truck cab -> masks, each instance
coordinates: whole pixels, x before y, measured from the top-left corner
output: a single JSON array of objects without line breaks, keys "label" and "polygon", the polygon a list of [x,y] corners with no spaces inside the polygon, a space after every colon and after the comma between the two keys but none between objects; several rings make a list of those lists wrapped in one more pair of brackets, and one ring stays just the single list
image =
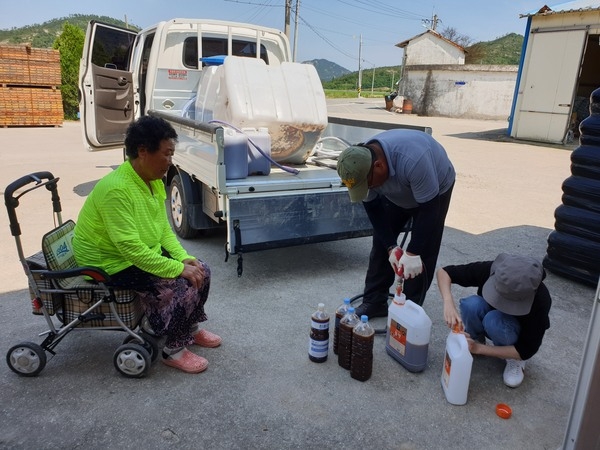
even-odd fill
[{"label": "truck cab", "polygon": [[84,142],[90,151],[122,148],[126,128],[130,122],[152,110],[168,112],[179,115],[189,106],[203,70],[207,65],[204,61],[211,57],[229,55],[260,59],[270,65],[278,65],[290,59],[290,50],[288,38],[280,31],[248,24],[196,19],[174,19],[158,23],[139,32],[92,20],[88,26],[79,73],[80,109]]}]

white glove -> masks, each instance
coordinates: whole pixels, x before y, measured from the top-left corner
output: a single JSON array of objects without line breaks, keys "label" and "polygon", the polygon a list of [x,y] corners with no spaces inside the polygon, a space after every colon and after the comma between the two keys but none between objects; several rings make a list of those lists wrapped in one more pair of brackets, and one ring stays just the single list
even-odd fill
[{"label": "white glove", "polygon": [[395,274],[398,276],[402,276],[402,273],[398,271],[402,269],[401,268],[400,260],[403,254],[403,251],[401,247],[397,246],[392,249],[392,250],[389,256],[389,261],[393,269]]},{"label": "white glove", "polygon": [[400,259],[399,263],[403,268],[403,274],[405,279],[409,279],[413,278],[417,276],[421,273],[423,269],[423,265],[421,259],[419,255],[409,255],[405,252]]}]

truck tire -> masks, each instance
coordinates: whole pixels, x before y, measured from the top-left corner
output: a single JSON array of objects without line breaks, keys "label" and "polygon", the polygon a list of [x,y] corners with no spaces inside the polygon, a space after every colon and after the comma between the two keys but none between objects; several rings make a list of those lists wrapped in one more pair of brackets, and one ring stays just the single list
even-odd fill
[{"label": "truck tire", "polygon": [[186,197],[181,179],[179,175],[175,175],[172,179],[169,188],[169,210],[173,228],[178,236],[184,239],[192,238],[197,234],[197,230],[191,227],[189,221],[187,208]]}]

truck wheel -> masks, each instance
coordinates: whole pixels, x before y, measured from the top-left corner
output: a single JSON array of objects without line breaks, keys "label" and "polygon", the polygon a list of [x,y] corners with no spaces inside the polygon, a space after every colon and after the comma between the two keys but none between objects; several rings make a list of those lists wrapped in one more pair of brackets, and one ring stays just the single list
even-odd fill
[{"label": "truck wheel", "polygon": [[171,181],[169,191],[169,200],[171,216],[173,227],[178,236],[185,239],[194,237],[198,231],[191,227],[188,220],[186,199],[181,179],[179,175],[175,175]]}]

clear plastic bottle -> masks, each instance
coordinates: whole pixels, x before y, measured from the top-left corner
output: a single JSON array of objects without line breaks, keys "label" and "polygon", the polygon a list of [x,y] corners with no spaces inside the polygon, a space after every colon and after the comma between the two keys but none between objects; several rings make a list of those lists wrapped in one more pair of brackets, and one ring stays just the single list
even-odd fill
[{"label": "clear plastic bottle", "polygon": [[371,378],[373,361],[373,348],[375,332],[374,328],[368,323],[368,316],[362,314],[361,320],[353,329],[351,361],[351,377],[360,381],[365,381]]},{"label": "clear plastic bottle", "polygon": [[346,314],[350,306],[351,301],[349,298],[345,298],[342,304],[336,309],[335,314],[334,336],[333,339],[333,348],[334,354],[338,355],[338,347],[339,325],[341,320]]},{"label": "clear plastic bottle", "polygon": [[329,338],[329,325],[330,319],[329,315],[325,310],[325,305],[319,302],[317,311],[314,312],[311,317],[311,327],[309,339],[309,359],[314,362],[321,363],[326,361],[328,356]]},{"label": "clear plastic bottle", "polygon": [[350,306],[347,313],[340,321],[338,341],[338,364],[345,369],[350,370],[351,366],[352,338],[353,329],[358,323],[360,319],[355,313],[355,308]]}]

